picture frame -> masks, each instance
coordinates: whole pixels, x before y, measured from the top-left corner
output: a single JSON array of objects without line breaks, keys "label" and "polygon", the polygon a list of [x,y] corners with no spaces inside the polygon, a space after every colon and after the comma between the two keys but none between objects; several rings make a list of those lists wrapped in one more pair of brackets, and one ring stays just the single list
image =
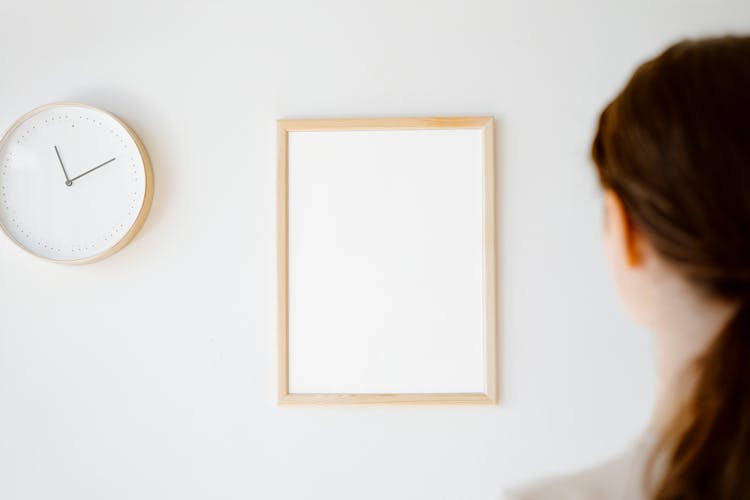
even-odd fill
[{"label": "picture frame", "polygon": [[278,405],[457,404],[497,404],[497,353],[494,117],[488,116],[443,117],[298,119],[277,119],[277,191]]}]

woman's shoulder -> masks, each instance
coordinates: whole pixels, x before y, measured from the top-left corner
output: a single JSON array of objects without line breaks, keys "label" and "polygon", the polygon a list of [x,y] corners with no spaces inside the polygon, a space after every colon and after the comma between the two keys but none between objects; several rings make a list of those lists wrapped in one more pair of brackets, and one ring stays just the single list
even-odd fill
[{"label": "woman's shoulder", "polygon": [[509,490],[506,495],[506,500],[619,500],[624,498],[629,472],[629,462],[624,455],[604,463],[569,475],[548,477],[540,480],[518,486]]},{"label": "woman's shoulder", "polygon": [[647,456],[647,449],[650,442],[650,436],[640,436],[622,451],[608,460],[596,465],[571,474],[548,477],[534,482],[519,485],[506,490],[505,500],[640,500],[644,498],[641,488],[641,480]]}]

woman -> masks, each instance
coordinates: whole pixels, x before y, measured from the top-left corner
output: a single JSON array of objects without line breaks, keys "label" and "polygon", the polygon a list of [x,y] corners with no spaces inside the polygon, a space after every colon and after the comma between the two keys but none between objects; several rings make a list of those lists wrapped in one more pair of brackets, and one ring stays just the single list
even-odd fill
[{"label": "woman", "polygon": [[631,317],[655,333],[660,384],[655,412],[647,431],[629,449],[604,465],[567,477],[550,479],[515,492],[514,498],[525,500],[556,499],[640,499],[669,500],[686,499],[735,500],[750,499],[750,37],[729,37],[681,41],[638,68],[624,89],[601,113],[591,152],[604,193],[605,219],[604,237],[606,253],[622,303]]}]

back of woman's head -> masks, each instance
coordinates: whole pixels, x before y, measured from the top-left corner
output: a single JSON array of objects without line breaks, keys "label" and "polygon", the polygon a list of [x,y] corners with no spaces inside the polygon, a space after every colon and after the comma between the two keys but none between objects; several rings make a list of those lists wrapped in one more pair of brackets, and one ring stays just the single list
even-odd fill
[{"label": "back of woman's head", "polygon": [[696,364],[698,378],[691,397],[663,435],[655,452],[666,457],[666,468],[653,487],[652,499],[750,499],[750,37],[729,37],[681,41],[638,68],[622,92],[602,112],[591,152],[602,186],[615,192],[636,228],[641,231],[660,255],[676,266],[683,275],[707,296],[740,302],[735,315],[725,326]]}]

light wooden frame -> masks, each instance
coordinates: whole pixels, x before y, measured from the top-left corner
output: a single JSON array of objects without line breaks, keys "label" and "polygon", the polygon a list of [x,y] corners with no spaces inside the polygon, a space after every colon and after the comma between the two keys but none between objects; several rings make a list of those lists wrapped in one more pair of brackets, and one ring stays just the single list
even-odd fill
[{"label": "light wooden frame", "polygon": [[[467,117],[379,118],[351,119],[277,119],[277,250],[278,346],[278,405],[331,405],[414,404],[496,404],[498,391],[496,358],[497,342],[495,246],[495,198],[494,119],[490,116]],[[486,391],[482,393],[471,393],[349,394],[330,393],[318,394],[289,392],[289,375],[288,228],[288,133],[298,131],[387,130],[442,129],[456,129],[460,128],[479,129],[483,130],[484,150],[483,189],[483,239],[484,293],[485,387]]]}]

